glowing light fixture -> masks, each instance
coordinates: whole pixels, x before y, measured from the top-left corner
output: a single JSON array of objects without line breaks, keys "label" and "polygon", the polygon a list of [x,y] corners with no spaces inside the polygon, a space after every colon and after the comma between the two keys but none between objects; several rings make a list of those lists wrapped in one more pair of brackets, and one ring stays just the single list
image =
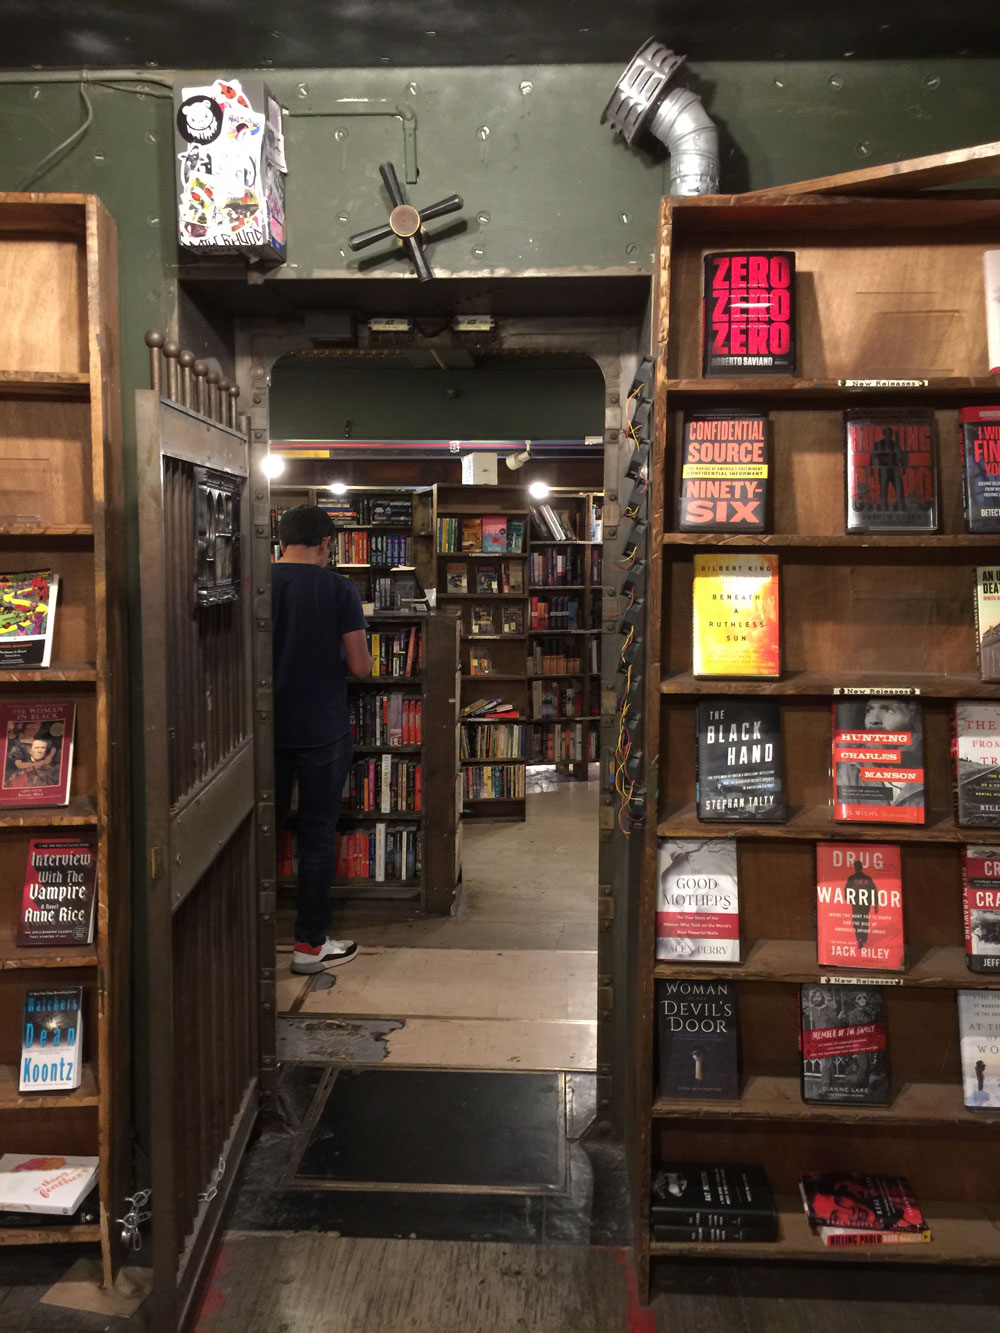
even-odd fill
[{"label": "glowing light fixture", "polygon": [[268,453],[261,461],[260,467],[265,476],[272,478],[279,476],[285,471],[285,459],[280,455]]},{"label": "glowing light fixture", "polygon": [[338,496],[346,494],[348,488],[347,484],[340,482],[331,482],[328,488],[331,493]]},{"label": "glowing light fixture", "polygon": [[545,481],[534,481],[529,485],[528,490],[530,496],[535,499],[540,500],[544,500],[550,495],[550,487]]}]

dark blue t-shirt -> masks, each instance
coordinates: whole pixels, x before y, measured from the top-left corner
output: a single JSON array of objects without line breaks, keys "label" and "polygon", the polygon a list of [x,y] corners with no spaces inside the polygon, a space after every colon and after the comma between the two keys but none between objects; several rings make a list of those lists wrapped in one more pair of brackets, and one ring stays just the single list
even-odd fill
[{"label": "dark blue t-shirt", "polygon": [[345,633],[367,628],[358,592],[351,582],[331,569],[315,565],[279,562],[272,565],[272,604],[274,720],[275,746],[305,747],[329,744],[349,735],[345,664],[342,640]]}]

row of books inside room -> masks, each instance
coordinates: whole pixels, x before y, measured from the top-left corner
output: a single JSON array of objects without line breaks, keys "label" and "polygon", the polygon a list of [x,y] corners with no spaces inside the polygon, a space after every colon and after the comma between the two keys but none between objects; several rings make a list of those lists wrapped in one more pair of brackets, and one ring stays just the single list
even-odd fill
[{"label": "row of books inside room", "polygon": [[511,596],[521,596],[525,593],[524,566],[521,560],[499,562],[495,565],[478,565],[472,568],[465,562],[449,562],[446,566],[446,590],[448,595]]},{"label": "row of books inside room", "polygon": [[484,515],[474,517],[457,517],[439,516],[437,522],[437,551],[442,554],[459,553],[470,555],[488,555],[523,554],[525,539],[525,519],[504,514]]},{"label": "row of books inside room", "polygon": [[551,504],[529,505],[532,538],[536,540],[562,542],[568,541],[601,542],[603,535],[603,499],[595,495],[588,495],[582,508],[562,503],[557,499]]}]

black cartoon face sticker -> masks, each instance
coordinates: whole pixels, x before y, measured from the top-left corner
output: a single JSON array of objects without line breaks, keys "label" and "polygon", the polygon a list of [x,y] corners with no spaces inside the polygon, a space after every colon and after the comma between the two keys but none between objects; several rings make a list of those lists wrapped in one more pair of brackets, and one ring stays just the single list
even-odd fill
[{"label": "black cartoon face sticker", "polygon": [[177,115],[177,127],[180,134],[187,142],[205,144],[212,142],[218,137],[221,131],[223,119],[222,111],[213,98],[203,93],[199,93],[188,98],[179,107]]}]

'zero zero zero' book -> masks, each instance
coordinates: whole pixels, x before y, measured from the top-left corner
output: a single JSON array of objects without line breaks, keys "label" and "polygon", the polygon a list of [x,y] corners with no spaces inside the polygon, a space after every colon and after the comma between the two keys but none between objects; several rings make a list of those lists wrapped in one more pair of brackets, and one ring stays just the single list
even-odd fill
[{"label": "'zero zero zero' book", "polygon": [[795,256],[793,251],[743,250],[706,253],[704,260],[703,331],[703,376],[753,376],[769,374],[795,374]]},{"label": "'zero zero zero' book", "polygon": [[956,800],[956,816],[958,825],[1000,827],[1000,702],[984,701],[956,701],[954,705],[953,726],[953,754],[955,766]]},{"label": "'zero zero zero' book", "polygon": [[761,697],[745,698],[721,696],[699,699],[696,708],[696,799],[698,818],[705,821],[756,822],[782,822],[785,817],[782,772],[780,708],[777,700]]},{"label": "'zero zero zero' book", "polygon": [[839,699],[833,702],[833,780],[834,820],[841,821],[923,824],[925,820],[924,789],[923,726],[920,701],[886,695]]},{"label": "'zero zero zero' book", "polygon": [[802,1079],[802,1097],[805,1102],[888,1105],[890,1098],[886,1045],[885,1001],[881,987],[850,984],[824,984],[811,982],[803,984],[800,991]]},{"label": "'zero zero zero' book", "polygon": [[739,1047],[735,988],[727,982],[678,979],[656,981],[656,1010],[659,1039],[659,1092],[665,1098],[726,1100],[739,1098]]},{"label": "'zero zero zero' book", "polygon": [[930,532],[937,529],[937,493],[933,414],[929,412],[851,412],[845,414],[847,458],[847,531],[854,532]]},{"label": "'zero zero zero' book", "polygon": [[689,961],[740,962],[740,945],[737,847],[734,839],[684,839],[659,839],[656,958],[667,961]]},{"label": "'zero zero zero' book", "polygon": [[901,970],[904,965],[904,944],[900,849],[895,845],[867,843],[820,843],[816,847],[817,878],[817,958],[820,965],[854,968]]},{"label": "'zero zero zero' book", "polygon": [[780,675],[779,596],[779,566],[777,554],[732,553],[719,555],[698,554],[694,555],[693,604],[693,674],[699,676],[772,678]]},{"label": "'zero zero zero' book", "polygon": [[762,532],[767,530],[770,459],[767,415],[758,413],[711,413],[690,416],[684,421],[681,460],[678,530],[683,531],[728,532]]},{"label": "'zero zero zero' book", "polygon": [[963,850],[962,871],[963,911],[967,968],[973,972],[1000,972],[1000,846],[968,845]]}]

